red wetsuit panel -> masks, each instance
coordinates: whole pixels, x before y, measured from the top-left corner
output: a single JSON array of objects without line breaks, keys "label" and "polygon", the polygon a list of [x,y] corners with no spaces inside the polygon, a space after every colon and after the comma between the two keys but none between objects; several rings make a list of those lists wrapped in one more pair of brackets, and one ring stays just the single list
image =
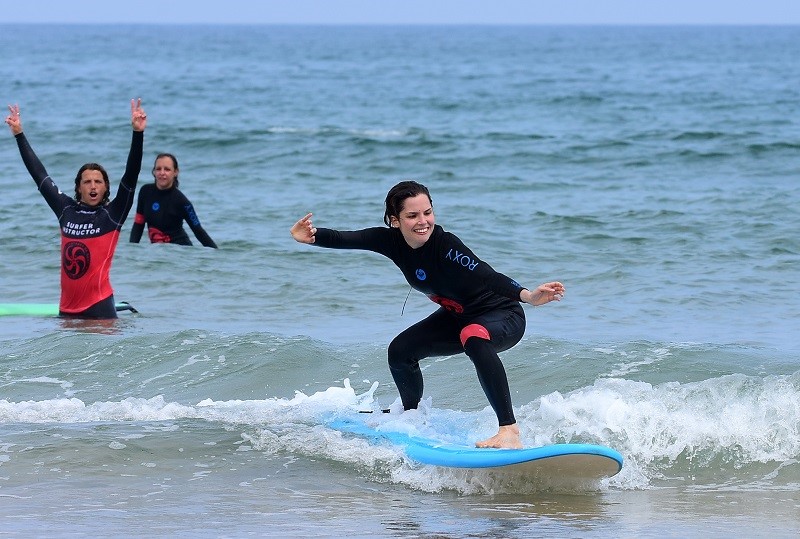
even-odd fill
[{"label": "red wetsuit panel", "polygon": [[115,230],[97,237],[88,239],[80,239],[70,238],[62,235],[61,244],[62,261],[61,270],[61,296],[60,311],[67,313],[80,313],[113,294],[113,290],[110,281],[110,270],[115,249],[121,232]]}]

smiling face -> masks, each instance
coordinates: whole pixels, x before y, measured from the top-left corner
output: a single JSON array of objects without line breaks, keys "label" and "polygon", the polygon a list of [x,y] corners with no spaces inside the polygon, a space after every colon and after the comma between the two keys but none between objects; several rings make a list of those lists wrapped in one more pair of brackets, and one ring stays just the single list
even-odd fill
[{"label": "smiling face", "polygon": [[89,206],[96,206],[102,203],[106,197],[108,190],[104,176],[100,170],[94,170],[88,169],[81,172],[80,181],[78,187],[81,202]]},{"label": "smiling face", "polygon": [[171,156],[159,156],[156,160],[152,171],[156,185],[159,190],[165,190],[171,188],[174,184],[179,172],[179,171],[174,160]]},{"label": "smiling face", "polygon": [[391,226],[399,229],[403,236],[406,242],[411,248],[416,249],[424,245],[431,235],[435,224],[435,218],[432,206],[428,195],[421,193],[415,196],[406,198],[403,202],[399,215],[390,217]]}]

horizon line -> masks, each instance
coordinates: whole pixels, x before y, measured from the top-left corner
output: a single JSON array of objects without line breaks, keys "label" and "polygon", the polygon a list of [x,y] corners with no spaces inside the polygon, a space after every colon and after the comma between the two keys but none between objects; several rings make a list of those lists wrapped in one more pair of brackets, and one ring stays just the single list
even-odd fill
[{"label": "horizon line", "polygon": [[170,22],[164,23],[148,21],[121,21],[0,21],[0,26],[23,25],[62,25],[77,26],[100,25],[153,26],[328,26],[332,27],[339,26],[512,26],[519,27],[572,26],[592,27],[609,26],[655,26],[659,27],[692,26],[769,27],[779,26],[790,27],[799,26],[800,22],[759,22],[755,23],[743,22],[378,22],[272,22],[202,21]]}]

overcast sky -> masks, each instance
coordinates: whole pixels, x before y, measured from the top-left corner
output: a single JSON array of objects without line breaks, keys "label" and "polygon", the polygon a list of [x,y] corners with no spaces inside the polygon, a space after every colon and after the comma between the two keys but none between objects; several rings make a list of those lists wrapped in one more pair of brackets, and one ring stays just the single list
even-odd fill
[{"label": "overcast sky", "polygon": [[193,23],[276,24],[710,24],[800,24],[800,0],[223,0],[0,0],[0,22],[53,23],[152,23],[175,24]]}]

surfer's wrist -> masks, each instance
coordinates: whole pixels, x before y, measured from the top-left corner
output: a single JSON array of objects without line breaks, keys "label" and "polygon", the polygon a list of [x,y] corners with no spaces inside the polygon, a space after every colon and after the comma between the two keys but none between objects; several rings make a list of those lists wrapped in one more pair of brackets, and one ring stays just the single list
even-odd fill
[{"label": "surfer's wrist", "polygon": [[529,289],[525,288],[522,288],[519,295],[520,299],[523,303],[527,303],[532,304],[532,295]]}]

